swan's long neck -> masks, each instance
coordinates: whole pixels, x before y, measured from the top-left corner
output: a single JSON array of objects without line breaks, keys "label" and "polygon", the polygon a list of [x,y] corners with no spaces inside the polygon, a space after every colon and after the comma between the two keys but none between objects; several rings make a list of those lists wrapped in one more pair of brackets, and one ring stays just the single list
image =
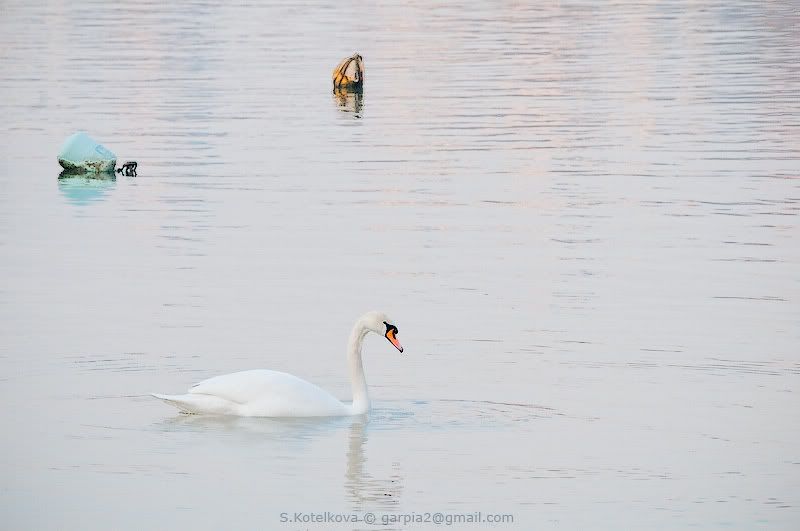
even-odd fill
[{"label": "swan's long neck", "polygon": [[348,363],[350,371],[353,401],[351,406],[353,414],[360,414],[365,413],[370,409],[370,404],[365,376],[363,368],[361,352],[364,338],[368,332],[368,330],[359,319],[352,329],[348,344]]}]

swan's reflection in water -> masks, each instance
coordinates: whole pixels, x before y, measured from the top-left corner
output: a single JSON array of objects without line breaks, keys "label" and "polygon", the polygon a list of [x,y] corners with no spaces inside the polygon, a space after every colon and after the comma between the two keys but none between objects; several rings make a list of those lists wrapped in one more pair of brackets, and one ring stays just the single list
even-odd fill
[{"label": "swan's reflection in water", "polygon": [[181,430],[210,432],[247,439],[255,439],[267,442],[279,442],[283,446],[293,449],[302,446],[306,442],[348,426],[351,421],[350,417],[290,418],[271,418],[249,417],[193,415],[180,414],[159,423],[162,427],[171,431]]},{"label": "swan's reflection in water", "polygon": [[[305,418],[255,418],[224,416],[181,415],[158,422],[156,426],[159,430],[201,432],[253,442],[272,446],[268,454],[274,457],[294,458],[308,451],[307,446],[317,439],[337,433],[346,433],[346,447],[342,448],[346,459],[346,468],[344,476],[344,497],[350,504],[349,510],[360,513],[367,511],[393,511],[400,507],[403,482],[399,462],[392,461],[391,471],[387,477],[378,477],[375,471],[370,472],[367,456],[369,416]],[[387,417],[385,413],[376,417],[379,423]]]},{"label": "swan's reflection in water", "polygon": [[352,510],[359,513],[370,510],[388,511],[399,508],[402,491],[402,478],[399,463],[393,461],[392,472],[387,478],[377,478],[367,470],[367,460],[365,456],[365,448],[368,438],[366,430],[369,420],[366,416],[354,417],[350,430],[347,457],[347,469],[345,477],[345,485],[346,495],[352,505]]},{"label": "swan's reflection in water", "polygon": [[340,111],[351,114],[355,118],[361,118],[363,109],[363,92],[356,90],[352,91],[343,89],[335,89],[333,93],[334,100],[337,104]]}]

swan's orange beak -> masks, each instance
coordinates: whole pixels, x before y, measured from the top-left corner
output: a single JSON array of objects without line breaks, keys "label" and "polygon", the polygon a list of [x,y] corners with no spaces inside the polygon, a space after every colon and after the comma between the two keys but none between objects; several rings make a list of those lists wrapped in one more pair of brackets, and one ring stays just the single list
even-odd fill
[{"label": "swan's orange beak", "polygon": [[394,329],[389,329],[385,335],[386,337],[394,347],[398,349],[399,352],[403,353],[403,348],[402,346],[396,337],[396,333]]}]

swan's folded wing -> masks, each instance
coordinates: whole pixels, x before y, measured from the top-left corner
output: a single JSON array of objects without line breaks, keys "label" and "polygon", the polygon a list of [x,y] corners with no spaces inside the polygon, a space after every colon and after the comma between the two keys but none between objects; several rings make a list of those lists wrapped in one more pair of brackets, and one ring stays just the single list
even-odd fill
[{"label": "swan's folded wing", "polygon": [[256,400],[264,396],[278,392],[282,388],[292,384],[294,380],[300,380],[293,376],[280,372],[268,370],[248,370],[209,378],[194,385],[190,388],[189,393],[216,396],[236,403],[243,404]]},{"label": "swan's folded wing", "polygon": [[338,401],[325,391],[310,383],[287,373],[268,370],[250,370],[214,377],[200,382],[190,388],[189,393],[216,396],[240,404],[248,404],[259,401],[269,400],[277,404],[299,404],[306,403],[310,400],[313,404],[322,401]]}]

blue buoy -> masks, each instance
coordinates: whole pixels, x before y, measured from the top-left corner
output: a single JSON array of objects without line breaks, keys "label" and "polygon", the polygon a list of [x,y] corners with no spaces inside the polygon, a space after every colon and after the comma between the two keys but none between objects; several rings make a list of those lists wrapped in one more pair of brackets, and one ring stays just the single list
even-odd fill
[{"label": "blue buoy", "polygon": [[89,136],[84,132],[78,132],[67,138],[58,155],[58,162],[64,169],[65,173],[73,174],[102,173],[113,173],[116,163],[116,155]]}]

